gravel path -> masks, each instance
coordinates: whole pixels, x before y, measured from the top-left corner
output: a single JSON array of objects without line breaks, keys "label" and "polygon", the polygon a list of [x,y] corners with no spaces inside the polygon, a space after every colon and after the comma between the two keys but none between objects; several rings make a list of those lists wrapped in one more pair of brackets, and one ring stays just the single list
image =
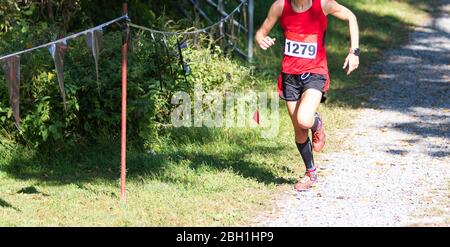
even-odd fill
[{"label": "gravel path", "polygon": [[377,73],[381,88],[375,92],[371,99],[356,121],[356,127],[343,131],[337,136],[329,137],[348,139],[341,152],[325,154],[326,159],[320,164],[319,173],[322,179],[320,185],[313,190],[305,193],[288,192],[278,201],[271,216],[262,216],[254,226],[425,226],[450,226],[449,190],[450,138],[450,1],[446,0],[443,4],[439,15],[432,19],[429,24],[416,29],[411,35],[409,45],[386,52],[382,63],[375,65],[372,72]]}]

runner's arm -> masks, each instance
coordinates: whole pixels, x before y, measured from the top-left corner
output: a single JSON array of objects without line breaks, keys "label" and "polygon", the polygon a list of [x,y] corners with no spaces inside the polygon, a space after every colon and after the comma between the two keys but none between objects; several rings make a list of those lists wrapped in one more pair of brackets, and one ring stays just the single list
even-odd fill
[{"label": "runner's arm", "polygon": [[282,0],[276,0],[272,5],[269,11],[268,15],[265,20],[261,27],[257,32],[255,38],[256,41],[263,50],[266,50],[275,44],[276,39],[273,39],[268,36],[270,32],[278,20],[281,16],[284,5],[284,1]]},{"label": "runner's arm", "polygon": [[[322,0],[323,8],[325,14],[330,14],[342,20],[349,22],[349,26],[351,39],[351,51],[359,47],[359,29],[357,19],[355,15],[354,15],[352,11],[333,0]],[[351,53],[347,57],[344,64],[343,69],[345,69],[348,65],[348,70],[347,75],[348,75],[359,67],[359,57]]]}]

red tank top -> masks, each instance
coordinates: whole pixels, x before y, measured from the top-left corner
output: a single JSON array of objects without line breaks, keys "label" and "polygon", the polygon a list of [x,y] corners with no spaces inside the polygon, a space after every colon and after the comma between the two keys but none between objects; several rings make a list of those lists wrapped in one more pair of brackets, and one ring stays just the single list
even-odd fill
[{"label": "red tank top", "polygon": [[325,43],[327,24],[327,18],[322,9],[321,0],[312,0],[312,6],[307,11],[299,13],[294,10],[291,4],[291,0],[284,0],[284,7],[280,21],[281,26],[284,32],[285,39],[284,55],[282,65],[282,72],[290,74],[300,74],[309,72],[312,73],[327,75],[327,82],[325,86],[325,91],[328,91],[329,85],[329,79],[326,52]]}]

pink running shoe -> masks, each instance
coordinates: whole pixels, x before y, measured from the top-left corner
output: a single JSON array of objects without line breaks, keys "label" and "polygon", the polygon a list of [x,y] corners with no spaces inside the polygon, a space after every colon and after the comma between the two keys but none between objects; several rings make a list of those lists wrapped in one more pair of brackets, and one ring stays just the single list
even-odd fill
[{"label": "pink running shoe", "polygon": [[316,115],[319,119],[319,124],[316,130],[317,131],[312,132],[313,138],[313,150],[316,152],[320,152],[324,148],[326,140],[326,136],[324,128],[322,119],[318,113],[316,113]]},{"label": "pink running shoe", "polygon": [[305,176],[294,185],[294,188],[295,190],[300,192],[307,191],[312,188],[312,187],[318,183],[318,180],[316,171],[312,171],[312,172],[307,171],[305,174]]}]

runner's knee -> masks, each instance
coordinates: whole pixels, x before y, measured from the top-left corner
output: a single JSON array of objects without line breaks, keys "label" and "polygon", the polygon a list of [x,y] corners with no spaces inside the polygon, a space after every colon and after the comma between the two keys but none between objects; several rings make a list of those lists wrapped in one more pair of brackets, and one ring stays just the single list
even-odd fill
[{"label": "runner's knee", "polygon": [[311,129],[314,123],[313,119],[308,119],[303,117],[299,117],[297,121],[298,122],[298,126],[303,129],[306,130]]}]

